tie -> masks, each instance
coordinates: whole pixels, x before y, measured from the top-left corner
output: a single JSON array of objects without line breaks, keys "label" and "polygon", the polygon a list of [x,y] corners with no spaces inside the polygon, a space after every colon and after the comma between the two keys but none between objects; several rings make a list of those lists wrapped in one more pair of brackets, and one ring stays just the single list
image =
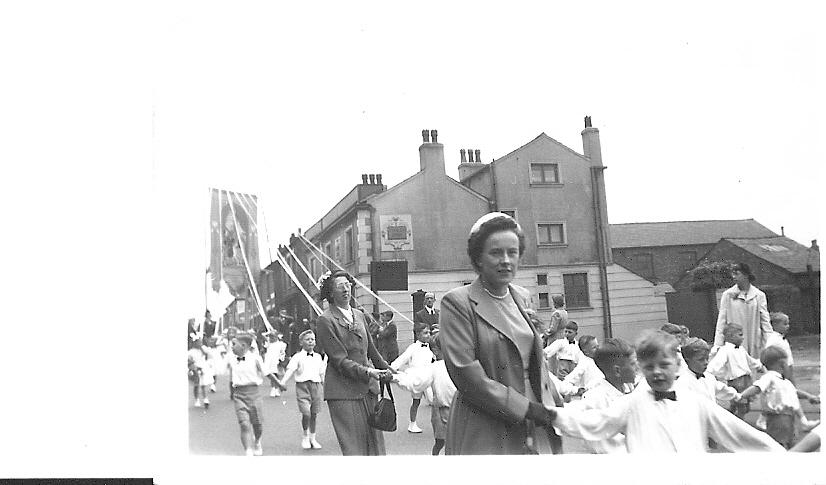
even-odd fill
[{"label": "tie", "polygon": [[311,357],[313,356],[313,352],[308,351],[306,352],[307,356]]},{"label": "tie", "polygon": [[676,401],[676,393],[673,391],[663,392],[654,390],[654,394],[655,400],[658,401],[665,399],[670,399],[668,400]]},{"label": "tie", "polygon": [[740,347],[740,345],[734,345],[735,350],[736,349],[739,349]]},{"label": "tie", "polygon": [[787,340],[787,335],[783,334],[785,335],[782,335],[782,339]]},{"label": "tie", "polygon": [[243,361],[245,361],[245,357],[241,356],[242,357],[237,357],[237,362],[239,363]]},{"label": "tie", "polygon": [[424,347],[428,347],[428,343],[421,343],[421,346]]},{"label": "tie", "polygon": [[696,377],[697,379],[701,379],[701,378],[705,377],[703,373],[694,372],[692,371]]}]

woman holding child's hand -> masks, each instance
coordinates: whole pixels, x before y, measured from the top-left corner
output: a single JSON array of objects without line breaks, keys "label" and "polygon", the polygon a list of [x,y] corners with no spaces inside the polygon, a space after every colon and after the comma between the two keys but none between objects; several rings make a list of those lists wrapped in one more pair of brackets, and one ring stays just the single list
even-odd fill
[{"label": "woman holding child's hand", "polygon": [[526,313],[528,293],[524,288],[512,285],[525,244],[521,228],[511,216],[497,212],[483,216],[473,225],[468,240],[468,254],[478,277],[472,284],[449,291],[442,300],[440,320],[441,342],[446,368],[457,389],[448,422],[445,454],[523,454],[561,452],[561,441],[550,426],[554,412],[547,408],[563,404],[550,380],[543,356],[541,335]]},{"label": "woman holding child's hand", "polygon": [[370,390],[370,385],[377,381],[390,382],[392,375],[388,365],[378,352],[368,331],[364,313],[350,306],[354,278],[344,271],[325,274],[320,282],[320,295],[329,302],[329,307],[317,320],[318,339],[329,360],[326,369],[324,388],[324,398],[327,402],[333,426],[343,455],[385,455],[385,446],[382,433],[368,425],[368,416],[377,398]]}]

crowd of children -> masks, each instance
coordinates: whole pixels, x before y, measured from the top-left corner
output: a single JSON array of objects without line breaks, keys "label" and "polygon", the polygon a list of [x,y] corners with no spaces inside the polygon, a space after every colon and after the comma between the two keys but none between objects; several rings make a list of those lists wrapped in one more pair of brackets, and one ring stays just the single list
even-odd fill
[{"label": "crowd of children", "polygon": [[[743,328],[729,323],[724,330],[725,344],[715,348],[701,338],[690,338],[687,327],[665,323],[659,330],[646,333],[633,346],[620,338],[609,338],[600,343],[593,335],[577,336],[580,327],[566,315],[556,311],[559,327],[548,333],[562,338],[548,340],[544,352],[551,379],[566,405],[550,409],[553,427],[561,434],[582,439],[592,453],[619,453],[652,451],[703,452],[719,447],[724,451],[778,451],[819,446],[819,420],[809,420],[803,412],[800,398],[819,405],[820,398],[795,387],[792,350],[788,343],[789,317],[782,313],[771,313],[772,333],[768,335],[759,357],[750,355],[743,346]],[[303,432],[301,447],[308,450],[322,448],[316,436],[316,422],[322,407],[326,358],[315,350],[315,334],[309,329],[299,335],[300,350],[288,357],[285,344],[276,331],[267,335],[263,360],[252,336],[231,327],[221,340],[195,338],[188,352],[188,367],[196,407],[208,408],[210,387],[214,392],[215,376],[228,369],[230,391],[239,425],[242,444],[246,455],[262,455],[263,401],[258,389],[266,376],[269,380],[272,398],[281,394],[290,378],[295,379],[295,394]],[[437,456],[444,447],[451,402],[457,390],[447,372],[440,350],[437,327],[415,324],[415,341],[391,363],[395,383],[412,394],[407,432],[417,434],[423,431],[416,422],[423,395],[429,396],[434,443],[430,452]],[[754,426],[745,421],[752,400],[759,397],[761,412]]]}]

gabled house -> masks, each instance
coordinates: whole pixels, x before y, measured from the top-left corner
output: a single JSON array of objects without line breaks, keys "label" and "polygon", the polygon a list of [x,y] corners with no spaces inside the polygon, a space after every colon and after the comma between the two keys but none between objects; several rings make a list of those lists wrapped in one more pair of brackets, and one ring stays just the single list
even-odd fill
[{"label": "gabled house", "polygon": [[[521,225],[526,237],[526,248],[515,283],[530,289],[534,305],[541,319],[550,319],[552,294],[565,294],[571,318],[580,324],[580,334],[593,334],[601,339],[609,335],[633,339],[641,330],[660,326],[667,318],[664,293],[651,282],[612,262],[599,134],[586,117],[582,155],[544,134],[491,163],[482,163],[479,150],[460,150],[459,181],[447,176],[444,149],[435,130],[423,132],[423,142],[419,148],[419,171],[393,187],[376,186],[373,190],[359,191],[359,185],[303,234],[322,249],[369,287],[371,262],[405,261],[408,269],[407,290],[383,291],[378,295],[410,318],[415,307],[413,292],[419,289],[436,292],[437,305],[445,291],[471,282],[476,276],[466,254],[468,230],[480,215],[496,210],[512,214]],[[271,306],[287,308],[289,313],[311,317],[307,303],[275,264],[270,266],[277,296]],[[316,278],[327,268],[318,256],[311,253],[297,236],[291,238],[289,247]],[[379,312],[387,308],[366,292],[357,289],[356,298],[369,311]],[[400,346],[412,340],[409,323],[397,318]],[[281,253],[292,259],[285,247]]]}]

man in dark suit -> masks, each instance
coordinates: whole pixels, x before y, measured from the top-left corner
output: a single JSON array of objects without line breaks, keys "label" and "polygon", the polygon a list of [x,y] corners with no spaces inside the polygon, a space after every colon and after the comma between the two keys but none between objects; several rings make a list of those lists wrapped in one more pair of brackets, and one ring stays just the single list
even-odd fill
[{"label": "man in dark suit", "polygon": [[[434,308],[435,300],[435,294],[432,292],[426,292],[424,298],[424,308],[414,314],[414,323],[425,323],[429,325],[432,333],[434,329],[434,324],[438,329],[439,313],[439,309]],[[414,331],[414,342],[416,337]]]}]

